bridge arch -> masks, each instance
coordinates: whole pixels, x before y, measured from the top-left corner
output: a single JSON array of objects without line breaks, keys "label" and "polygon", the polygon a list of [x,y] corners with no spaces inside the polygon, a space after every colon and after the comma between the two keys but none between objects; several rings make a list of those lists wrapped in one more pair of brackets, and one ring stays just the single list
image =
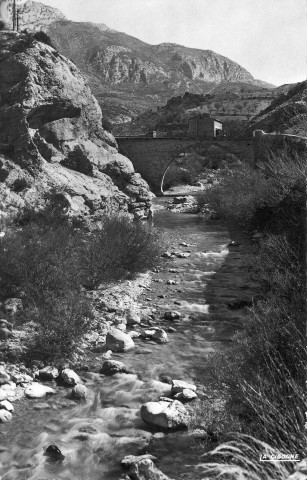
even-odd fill
[{"label": "bridge arch", "polygon": [[228,153],[232,153],[241,160],[253,165],[254,163],[254,147],[252,139],[229,139],[224,137],[212,139],[197,139],[185,137],[156,138],[136,137],[117,137],[119,152],[129,158],[132,162],[136,171],[139,172],[148,183],[155,194],[159,195],[163,194],[163,183],[169,167],[175,162],[180,153],[184,153],[190,151],[197,147],[205,150],[214,145],[218,146]]}]

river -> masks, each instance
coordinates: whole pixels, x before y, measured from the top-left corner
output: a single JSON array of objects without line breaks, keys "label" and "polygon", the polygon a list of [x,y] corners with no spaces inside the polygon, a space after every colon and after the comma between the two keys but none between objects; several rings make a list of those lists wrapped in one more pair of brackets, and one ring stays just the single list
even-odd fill
[{"label": "river", "polygon": [[[155,227],[159,229],[168,240],[170,251],[190,253],[188,258],[163,259],[162,265],[153,275],[150,289],[141,296],[140,304],[156,308],[156,323],[168,332],[169,343],[161,345],[151,341],[135,339],[136,349],[124,354],[114,354],[111,358],[123,361],[138,374],[130,375],[120,374],[114,377],[105,377],[94,372],[86,372],[82,376],[90,392],[87,404],[79,404],[69,399],[67,389],[57,386],[57,394],[42,400],[32,400],[24,399],[16,402],[12,423],[0,425],[0,464],[1,480],[118,480],[122,473],[119,461],[128,454],[152,453],[158,457],[158,468],[174,479],[196,480],[202,476],[193,468],[199,462],[194,436],[187,432],[164,433],[150,431],[140,418],[140,407],[145,402],[158,399],[160,395],[168,393],[169,385],[158,380],[163,375],[196,383],[201,394],[206,388],[198,383],[197,369],[205,362],[210,353],[228,345],[234,333],[242,324],[247,314],[247,309],[231,309],[228,305],[239,300],[250,300],[253,292],[253,285],[248,275],[248,239],[238,232],[231,232],[217,221],[207,220],[203,216],[175,213],[158,208],[154,217]],[[43,454],[49,444],[56,444],[65,456],[65,461],[55,464]],[[163,311],[174,310],[181,312],[181,319],[171,323],[162,319]],[[156,207],[164,206],[168,199],[156,199]],[[168,279],[175,282],[171,285],[167,284]],[[229,247],[231,241],[239,242]]]}]

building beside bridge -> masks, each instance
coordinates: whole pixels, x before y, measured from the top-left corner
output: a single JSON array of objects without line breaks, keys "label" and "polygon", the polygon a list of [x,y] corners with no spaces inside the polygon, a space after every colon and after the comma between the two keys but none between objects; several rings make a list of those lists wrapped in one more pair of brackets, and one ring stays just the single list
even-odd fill
[{"label": "building beside bridge", "polygon": [[188,136],[195,138],[212,138],[223,135],[223,126],[222,122],[208,115],[202,115],[189,119]]}]

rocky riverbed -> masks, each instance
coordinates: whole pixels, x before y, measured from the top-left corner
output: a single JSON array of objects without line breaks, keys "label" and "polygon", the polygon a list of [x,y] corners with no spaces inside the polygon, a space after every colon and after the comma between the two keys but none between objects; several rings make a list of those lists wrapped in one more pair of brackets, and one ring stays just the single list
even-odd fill
[{"label": "rocky riverbed", "polygon": [[[197,215],[174,213],[163,209],[168,199],[158,199],[154,219],[155,225],[167,239],[168,245],[158,268],[134,281],[124,282],[107,290],[91,292],[98,314],[93,329],[78,348],[73,361],[54,366],[35,363],[32,367],[2,363],[0,370],[0,419],[5,422],[0,427],[0,474],[4,480],[35,479],[122,479],[196,479],[202,477],[194,468],[198,461],[195,443],[208,435],[205,424],[196,429],[191,423],[201,402],[206,399],[221,409],[221,404],[199,380],[197,370],[213,351],[226,347],[234,333],[244,322],[257,287],[250,277],[249,239],[236,232],[230,232],[221,224]],[[14,330],[9,341],[14,341]]]}]

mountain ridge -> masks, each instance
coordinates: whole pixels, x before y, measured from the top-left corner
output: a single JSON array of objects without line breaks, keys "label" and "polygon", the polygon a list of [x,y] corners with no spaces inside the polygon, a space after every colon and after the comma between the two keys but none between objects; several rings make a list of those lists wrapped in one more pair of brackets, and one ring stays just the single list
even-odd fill
[{"label": "mountain ridge", "polygon": [[[257,87],[264,82],[256,79],[242,66],[228,58],[211,50],[195,49],[167,42],[156,45],[151,45],[123,32],[118,32],[105,25],[88,22],[74,22],[68,19],[59,11],[30,0],[22,6],[20,13],[20,28],[43,29],[51,38],[58,50],[77,65],[81,69],[107,117],[115,123],[125,122],[149,108],[164,104],[169,98],[186,92],[206,94],[215,86],[223,82],[239,82],[248,83]],[[50,15],[50,23],[45,19]]]}]

